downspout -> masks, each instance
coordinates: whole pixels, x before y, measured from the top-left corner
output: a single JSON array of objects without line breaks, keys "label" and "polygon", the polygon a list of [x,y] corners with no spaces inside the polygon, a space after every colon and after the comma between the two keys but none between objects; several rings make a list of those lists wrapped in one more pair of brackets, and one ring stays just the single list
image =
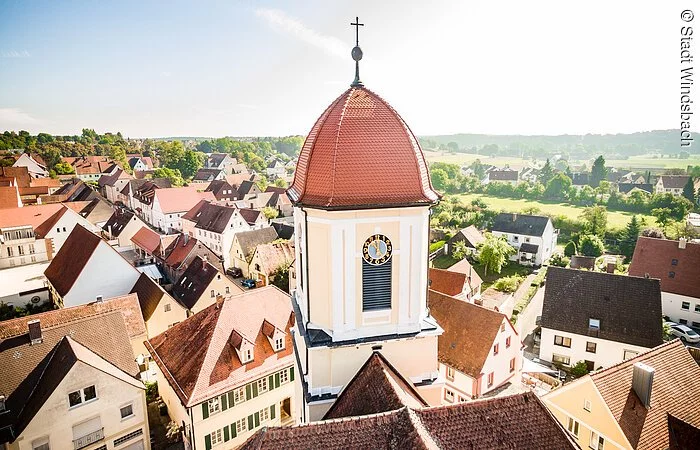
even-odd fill
[{"label": "downspout", "polygon": [[192,450],[196,450],[196,439],[193,437],[195,436],[193,420],[192,407],[188,408],[188,414],[190,418],[191,422],[190,434],[189,437],[191,445]]}]

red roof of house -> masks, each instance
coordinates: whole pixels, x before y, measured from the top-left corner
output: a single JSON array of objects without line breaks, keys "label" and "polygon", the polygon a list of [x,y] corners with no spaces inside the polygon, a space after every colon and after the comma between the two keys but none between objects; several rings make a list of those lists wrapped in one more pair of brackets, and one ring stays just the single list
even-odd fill
[{"label": "red roof of house", "polygon": [[307,137],[299,156],[294,182],[287,192],[292,202],[308,206],[330,209],[341,209],[412,205],[435,203],[440,197],[432,188],[426,161],[417,140],[406,123],[390,105],[373,92],[363,87],[351,87],[333,102],[318,119]]},{"label": "red roof of house", "polygon": [[204,199],[212,201],[217,201],[212,192],[201,192],[197,191],[196,187],[178,187],[176,188],[170,188],[156,189],[154,194],[159,201],[161,209],[164,214],[169,214],[189,211],[193,207],[201,200]]},{"label": "red roof of house", "polygon": [[152,255],[154,255],[160,244],[160,235],[146,226],[144,226],[134,234],[131,239],[132,242]]},{"label": "red roof of house", "polygon": [[659,278],[662,291],[696,298],[700,298],[700,244],[686,243],[685,248],[680,248],[680,241],[643,237],[639,237],[629,269],[629,275],[641,277],[648,275],[652,278]]}]

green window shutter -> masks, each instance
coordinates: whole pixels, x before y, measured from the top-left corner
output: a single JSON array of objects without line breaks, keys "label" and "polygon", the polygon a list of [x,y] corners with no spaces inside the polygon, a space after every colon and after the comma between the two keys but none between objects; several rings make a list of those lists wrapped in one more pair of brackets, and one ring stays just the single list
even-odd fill
[{"label": "green window shutter", "polygon": [[257,428],[260,424],[260,421],[259,412],[255,412],[254,415],[255,421],[255,425]]},{"label": "green window shutter", "polygon": [[206,434],[208,435],[205,435],[205,448],[206,450],[210,450],[212,447],[210,434]]},{"label": "green window shutter", "polygon": [[208,406],[208,402],[205,402],[201,404],[202,406],[202,411],[203,419],[207,419],[209,415]]},{"label": "green window shutter", "polygon": [[252,389],[251,384],[247,384],[249,385],[246,385],[246,400],[250,400],[252,397]]},{"label": "green window shutter", "polygon": [[257,397],[258,395],[258,386],[257,382],[253,382],[252,385],[252,391],[253,397]]},{"label": "green window shutter", "polygon": [[271,419],[275,419],[275,415],[276,409],[274,404],[270,406],[270,417]]},{"label": "green window shutter", "polygon": [[277,389],[280,385],[280,373],[278,372],[279,373],[275,373],[275,386]]},{"label": "green window shutter", "polygon": [[234,423],[230,425],[231,433],[231,438],[235,438],[237,435],[236,424]]},{"label": "green window shutter", "polygon": [[250,430],[254,429],[254,417],[252,414],[248,416],[248,430]]},{"label": "green window shutter", "polygon": [[227,426],[223,428],[224,440],[225,442],[229,440],[230,439],[229,432],[229,427]]},{"label": "green window shutter", "polygon": [[271,390],[275,388],[274,381],[274,377],[271,373],[268,378],[268,390]]},{"label": "green window shutter", "polygon": [[290,381],[294,381],[294,368],[293,366],[289,368],[290,372]]},{"label": "green window shutter", "polygon": [[228,403],[231,408],[235,405],[234,394],[234,392],[232,391],[227,394],[228,396]]},{"label": "green window shutter", "polygon": [[228,407],[227,396],[225,393],[224,395],[222,395],[220,399],[221,405],[221,410],[224,411],[229,408]]}]

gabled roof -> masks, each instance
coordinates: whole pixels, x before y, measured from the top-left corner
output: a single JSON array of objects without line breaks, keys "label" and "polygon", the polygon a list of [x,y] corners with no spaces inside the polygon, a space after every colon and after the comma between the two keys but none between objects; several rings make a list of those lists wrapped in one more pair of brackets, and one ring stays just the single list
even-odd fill
[{"label": "gabled roof", "polygon": [[145,250],[152,255],[156,253],[156,251],[160,245],[160,235],[151,229],[146,226],[143,226],[132,236],[131,241],[139,247]]},{"label": "gabled roof", "polygon": [[245,254],[246,258],[252,255],[256,247],[259,245],[271,242],[277,239],[278,237],[277,233],[273,227],[265,227],[260,229],[236,233],[234,239],[237,239],[241,248]]},{"label": "gabled roof", "polygon": [[651,193],[653,192],[653,185],[649,183],[619,183],[618,188],[621,193],[628,193],[634,189],[639,189]]},{"label": "gabled roof", "polygon": [[240,208],[239,213],[244,220],[250,225],[253,225],[257,223],[257,221],[262,213],[261,211],[247,208]]},{"label": "gabled roof", "polygon": [[31,183],[31,177],[26,166],[16,167],[10,167],[0,166],[0,176],[4,177],[15,178],[18,187],[21,188],[30,187]]},{"label": "gabled roof", "polygon": [[107,245],[102,239],[79,224],[76,225],[44,273],[46,277],[57,291],[59,295],[63,296],[67,294],[90,259],[99,244]]},{"label": "gabled roof", "polygon": [[148,321],[152,316],[161,300],[164,296],[171,297],[165,291],[146,274],[142,273],[132,289],[130,293],[137,294],[143,318],[143,320]]},{"label": "gabled roof", "polygon": [[184,212],[188,211],[202,199],[207,199],[211,201],[216,201],[214,195],[210,192],[201,192],[197,191],[196,187],[182,187],[178,188],[164,188],[155,190],[155,196],[158,200],[162,211],[165,214]]},{"label": "gabled roof", "polygon": [[134,216],[134,213],[129,210],[120,208],[119,209],[115,209],[112,215],[101,229],[108,232],[111,228],[111,233],[114,237],[118,237],[124,229]]},{"label": "gabled roof", "polygon": [[454,405],[425,408],[415,408],[405,407],[391,412],[339,419],[328,420],[290,427],[263,427],[243,444],[240,450],[274,450],[285,448],[342,449],[348,448],[377,449],[534,449],[549,450],[580,449],[568,433],[533,393],[528,392],[519,395],[460,403]]},{"label": "gabled roof", "polygon": [[464,237],[469,247],[475,248],[486,240],[485,236],[473,225],[469,225],[471,226],[461,229],[451,240],[460,235]]},{"label": "gabled roof", "polygon": [[53,228],[56,223],[67,213],[69,208],[62,205],[62,207],[48,219],[42,223],[42,224],[35,228],[35,233],[37,237],[42,238],[46,236]]},{"label": "gabled roof", "polygon": [[[289,296],[274,286],[268,286],[224,298],[146,342],[147,348],[183,404],[189,407],[257,378],[266,373],[290,365],[294,362],[292,337],[289,331],[294,322],[294,318]],[[233,333],[253,344],[253,361],[242,365],[230,340]],[[286,334],[285,350],[274,352],[268,338],[261,332],[265,321]]]},{"label": "gabled roof", "polygon": [[573,173],[572,176],[572,184],[576,186],[579,186],[588,185],[589,181],[589,174],[587,173]]},{"label": "gabled roof", "polygon": [[374,351],[364,364],[355,375],[345,386],[334,403],[325,415],[323,420],[380,413],[396,410],[406,406],[415,408],[428,406],[428,404],[417,391],[411,382],[402,376],[379,351]]},{"label": "gabled roof", "polygon": [[225,153],[212,153],[208,155],[206,163],[207,167],[216,167],[220,166],[223,161],[228,157],[234,164],[237,161],[229,155]]},{"label": "gabled roof", "polygon": [[515,234],[540,237],[543,236],[545,229],[550,220],[547,216],[539,216],[511,213],[500,213],[495,217],[493,222],[492,231]]},{"label": "gabled roof", "polygon": [[166,265],[177,269],[185,260],[197,243],[196,239],[180,233],[176,238],[165,250],[166,257],[165,262]]},{"label": "gabled roof", "polygon": [[494,170],[488,173],[488,177],[490,181],[518,181],[518,171],[512,170],[502,169],[504,170]]},{"label": "gabled roof", "polygon": [[[612,367],[594,373],[589,376],[634,449],[656,449],[669,447],[669,434],[668,414],[696,428],[700,428],[700,413],[694,400],[700,399],[700,368],[680,340],[674,340]],[[648,365],[654,369],[650,408],[644,408],[632,387],[633,365],[639,362]]]},{"label": "gabled roof", "polygon": [[478,378],[482,374],[482,370],[495,342],[502,323],[509,322],[504,314],[431,290],[429,290],[428,304],[431,314],[445,331],[438,338],[438,357],[439,361],[460,371],[474,378]]},{"label": "gabled roof", "polygon": [[679,241],[646,237],[638,237],[633,257],[629,269],[629,274],[634,276],[643,277],[648,274],[651,278],[656,278],[660,280],[662,291],[696,298],[700,298],[700,244],[687,242],[684,249],[680,247]]},{"label": "gabled roof", "polygon": [[211,168],[200,168],[198,170],[193,178],[193,181],[212,181],[223,172],[223,169]]},{"label": "gabled roof", "polygon": [[[10,411],[0,416],[0,429],[8,425],[12,426],[12,435],[0,434],[0,442],[11,441],[20,434],[61,380],[74,362],[78,360],[135,386],[143,387],[135,378],[138,372],[123,315],[118,310],[95,314],[92,308],[67,308],[69,315],[61,310],[44,313],[39,317],[14,319],[24,323],[22,333],[2,333],[5,337],[0,344],[0,365],[3,369],[3,375],[0,379],[0,390],[7,398],[6,407]],[[29,340],[26,322],[40,317],[43,342],[32,345]],[[53,320],[48,318],[55,313],[67,320]],[[8,326],[2,323],[0,330]],[[17,329],[12,323],[9,329]]]},{"label": "gabled roof", "polygon": [[542,328],[548,328],[585,336],[589,335],[589,319],[598,319],[600,323],[599,332],[592,334],[602,339],[650,348],[654,347],[662,343],[662,322],[661,293],[659,280],[589,271],[551,267],[547,271],[541,323]]},{"label": "gabled roof", "polygon": [[55,191],[53,195],[57,195],[64,196],[60,199],[67,202],[90,200],[98,195],[90,186],[89,186],[81,180],[75,177],[71,182],[65,184]]},{"label": "gabled roof", "polygon": [[450,271],[442,269],[430,268],[429,271],[429,280],[428,285],[432,290],[451,296],[462,294],[466,280],[466,274],[454,271]]},{"label": "gabled roof", "polygon": [[0,209],[20,208],[22,204],[21,198],[17,185],[5,186],[0,185]]},{"label": "gabled roof", "polygon": [[199,257],[195,257],[176,284],[172,288],[172,296],[186,308],[191,310],[208,287],[216,275],[221,273],[213,265]]},{"label": "gabled roof", "polygon": [[662,183],[664,188],[678,189],[682,189],[687,183],[690,177],[686,175],[662,175],[660,178],[661,183]]},{"label": "gabled roof", "polygon": [[250,191],[255,189],[256,187],[255,182],[250,180],[244,180],[240,182],[240,183],[237,187],[238,191],[241,196],[244,196],[250,193]]},{"label": "gabled roof", "polygon": [[479,275],[469,262],[464,258],[446,269],[449,271],[454,272],[458,272],[466,275],[466,279],[471,289],[475,289],[477,286],[481,286],[483,282]]},{"label": "gabled roof", "polygon": [[[239,197],[238,191],[225,179],[221,180],[215,180],[210,182],[208,186],[205,190],[205,192],[212,192],[216,198],[227,196],[233,196],[237,198]],[[223,192],[230,190],[233,192],[230,194]]]},{"label": "gabled roof", "polygon": [[112,186],[120,179],[131,179],[132,177],[131,175],[124,171],[120,168],[116,168],[118,169],[111,174],[105,174],[100,177],[98,181],[98,185],[100,188],[106,186]]},{"label": "gabled roof", "polygon": [[[236,211],[235,207],[218,204],[203,200],[199,203],[191,210],[186,214],[187,218],[195,223],[195,227],[201,229],[219,234],[225,232],[232,217]],[[189,214],[194,210],[196,211],[193,215]]]},{"label": "gabled roof", "polygon": [[289,241],[284,241],[258,245],[254,253],[254,258],[257,256],[258,261],[260,261],[261,269],[270,275],[278,268],[283,267],[287,267],[294,261],[294,248]]},{"label": "gabled roof", "polygon": [[52,218],[58,212],[65,208],[62,204],[58,203],[53,204],[31,205],[22,207],[10,208],[4,209],[0,215],[0,229],[12,227],[31,226],[36,230],[44,223]]}]

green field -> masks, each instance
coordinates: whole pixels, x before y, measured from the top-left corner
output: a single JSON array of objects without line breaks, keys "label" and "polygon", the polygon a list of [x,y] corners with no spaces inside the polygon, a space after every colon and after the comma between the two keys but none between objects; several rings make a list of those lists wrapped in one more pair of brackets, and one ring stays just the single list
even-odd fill
[{"label": "green field", "polygon": [[[562,215],[572,218],[577,218],[585,208],[580,206],[576,206],[564,203],[532,201],[530,200],[520,200],[496,197],[479,194],[462,194],[458,196],[464,201],[468,203],[477,198],[483,199],[489,207],[497,211],[514,212],[518,212],[526,208],[535,207],[544,213],[553,216]],[[631,213],[615,211],[608,211],[608,227],[613,228],[622,228],[626,226],[633,214]],[[646,221],[646,225],[651,226],[656,224],[655,218],[651,216],[638,214],[638,216]]]}]

